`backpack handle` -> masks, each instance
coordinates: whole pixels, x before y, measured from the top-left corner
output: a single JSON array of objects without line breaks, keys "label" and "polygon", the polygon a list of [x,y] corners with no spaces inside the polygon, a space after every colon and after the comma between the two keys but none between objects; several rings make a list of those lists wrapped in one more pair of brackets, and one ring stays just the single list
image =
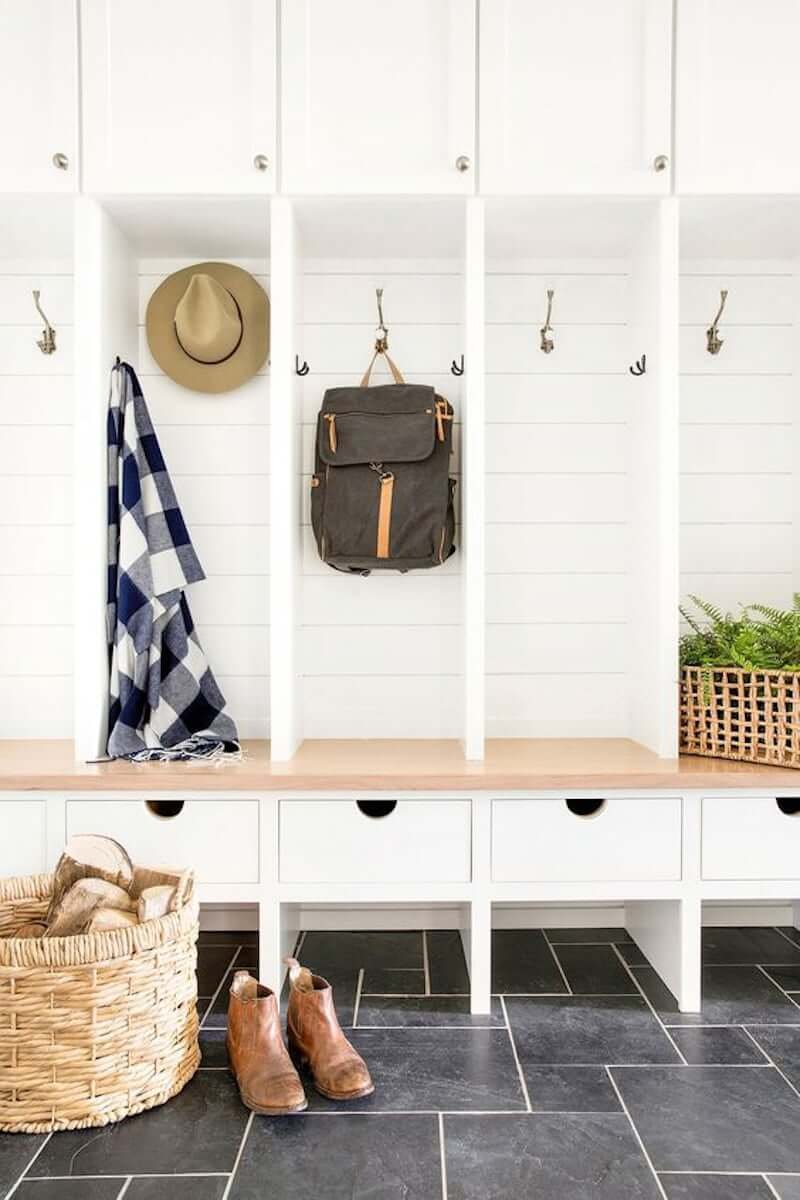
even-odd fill
[{"label": "backpack handle", "polygon": [[360,382],[360,387],[369,387],[371,374],[376,361],[379,355],[383,354],[388,364],[395,383],[400,384],[406,383],[403,376],[390,356],[387,350],[376,346],[374,353],[368,367],[363,376]]}]

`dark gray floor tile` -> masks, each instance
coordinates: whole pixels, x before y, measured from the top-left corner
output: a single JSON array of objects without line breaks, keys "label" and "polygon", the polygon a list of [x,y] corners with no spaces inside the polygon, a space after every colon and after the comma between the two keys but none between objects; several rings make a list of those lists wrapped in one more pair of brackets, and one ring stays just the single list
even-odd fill
[{"label": "dark gray floor tile", "polygon": [[800,1177],[796,1176],[792,1177],[784,1176],[769,1175],[768,1177],[771,1183],[781,1200],[800,1200]]},{"label": "dark gray floor tile", "polygon": [[436,1116],[410,1115],[373,1116],[357,1114],[349,1116],[301,1116],[272,1119],[256,1118],[249,1133],[228,1200],[306,1200],[309,1196],[329,1200],[438,1200],[442,1193],[438,1125]]},{"label": "dark gray floor tile", "polygon": [[782,989],[788,992],[800,992],[800,964],[795,965],[770,965],[765,967],[768,973]]},{"label": "dark gray floor tile", "polygon": [[206,946],[211,945],[230,946],[234,949],[237,945],[258,946],[258,930],[252,930],[240,931],[200,930],[197,946]]},{"label": "dark gray floor tile", "polygon": [[767,927],[739,928],[727,928],[707,927],[702,930],[702,960],[704,964],[756,964],[800,962],[800,945],[794,947],[775,929]]},{"label": "dark gray floor tile", "polygon": [[764,1181],[757,1176],[712,1174],[706,1175],[661,1175],[661,1181],[669,1200],[774,1200],[774,1196]]},{"label": "dark gray floor tile", "polygon": [[187,1177],[179,1178],[160,1176],[162,1177],[133,1179],[125,1195],[124,1200],[222,1200],[229,1176],[205,1177]]},{"label": "dark gray floor tile", "polygon": [[582,1065],[666,1063],[680,1062],[679,1057],[667,1036],[641,997],[567,997],[508,997],[506,1003],[517,1052],[524,1070],[539,1064]]},{"label": "dark gray floor tile", "polygon": [[669,1025],[692,1024],[709,1024],[726,1025],[760,1023],[796,1024],[800,1010],[755,965],[735,966],[707,966],[702,969],[702,1014],[679,1013],[676,1002],[652,968],[632,968],[634,975],[663,1020]]},{"label": "dark gray floor tile", "polygon": [[375,1094],[355,1102],[332,1102],[318,1095],[306,1074],[304,1078],[311,1110],[418,1112],[424,1110],[447,1110],[504,1111],[524,1108],[524,1102],[508,1033],[503,1029],[461,1029],[439,1030],[418,1028],[397,1030],[359,1029],[347,1033],[353,1044],[366,1061],[375,1084]]},{"label": "dark gray floor tile", "polygon": [[448,1191],[449,1200],[609,1200],[658,1200],[660,1192],[626,1118],[622,1114],[552,1115],[526,1116],[493,1116],[461,1115],[444,1118]]},{"label": "dark gray floor tile", "polygon": [[690,1065],[733,1065],[764,1064],[768,1061],[745,1032],[737,1028],[703,1027],[705,1028],[675,1028],[672,1032],[673,1039]]},{"label": "dark gray floor tile", "polygon": [[301,946],[300,961],[312,971],[327,978],[329,971],[340,972],[347,968],[358,970],[364,968],[365,972],[371,968],[424,968],[421,931],[356,931],[340,932],[308,931]]},{"label": "dark gray floor tile", "polygon": [[552,952],[541,930],[494,930],[492,936],[492,993],[564,993],[568,990],[560,973]]},{"label": "dark gray floor tile", "polygon": [[226,1071],[200,1071],[180,1094],[163,1106],[103,1128],[59,1133],[50,1139],[35,1164],[37,1175],[89,1175],[134,1174],[143,1170],[158,1174],[231,1171],[249,1115],[240,1102],[235,1083]]},{"label": "dark gray floor tile", "polygon": [[781,933],[795,944],[800,946],[800,929],[793,927],[778,927]]},{"label": "dark gray floor tile", "polygon": [[443,994],[469,993],[470,983],[461,937],[457,930],[436,930],[426,932],[431,988],[433,992]]},{"label": "dark gray floor tile", "polygon": [[206,996],[202,997],[198,996],[196,1003],[196,1006],[199,1018],[202,1020],[211,1002],[211,996]]},{"label": "dark gray floor tile", "polygon": [[487,1015],[471,1015],[469,997],[451,996],[407,997],[402,998],[362,996],[358,1018],[358,1027],[419,1027],[424,1026],[447,1027],[503,1027],[504,1019],[499,999],[492,998],[492,1012]]},{"label": "dark gray floor tile", "polygon": [[0,1133],[0,1198],[4,1195],[24,1172],[37,1150],[45,1140],[45,1135]]},{"label": "dark gray floor tile", "polygon": [[[215,993],[228,970],[232,959],[238,948],[234,946],[206,946],[200,945],[198,949],[198,964],[197,969],[199,994],[211,996]],[[242,962],[246,962],[245,953],[248,961],[252,955],[252,948],[239,950],[238,957]]]},{"label": "dark gray floor tile", "polygon": [[637,992],[636,985],[620,961],[611,945],[568,945],[564,944],[553,948],[572,989],[576,994],[628,994]]},{"label": "dark gray floor tile", "polygon": [[749,1031],[769,1057],[799,1091],[800,1089],[800,1028],[772,1027],[763,1027],[752,1026]]},{"label": "dark gray floor tile", "polygon": [[205,1068],[228,1067],[228,1058],[226,1046],[226,1030],[218,1028],[205,1028],[201,1030],[199,1039],[202,1057],[201,1066]]},{"label": "dark gray floor tile", "polygon": [[648,959],[635,942],[619,944],[618,949],[625,961],[630,966],[649,966],[650,964]]},{"label": "dark gray floor tile", "polygon": [[739,1172],[800,1171],[800,1100],[775,1069],[768,1068],[688,1066],[674,1069],[654,1068],[643,1070],[621,1067],[611,1071],[656,1170]]},{"label": "dark gray floor tile", "polygon": [[558,928],[546,930],[546,936],[550,942],[562,944],[569,943],[613,943],[618,944],[631,942],[631,937],[623,927],[605,927],[603,928]]},{"label": "dark gray floor tile", "polygon": [[600,1066],[543,1066],[525,1068],[524,1073],[532,1110],[539,1113],[568,1112],[618,1112],[622,1109],[606,1070]]},{"label": "dark gray floor tile", "polygon": [[425,974],[423,969],[407,969],[371,968],[365,972],[362,988],[362,994],[395,995],[407,996],[414,995],[421,995],[425,993]]},{"label": "dark gray floor tile", "polygon": [[116,1200],[125,1182],[124,1177],[106,1179],[92,1180],[62,1179],[58,1180],[34,1179],[24,1181],[14,1193],[14,1200]]}]

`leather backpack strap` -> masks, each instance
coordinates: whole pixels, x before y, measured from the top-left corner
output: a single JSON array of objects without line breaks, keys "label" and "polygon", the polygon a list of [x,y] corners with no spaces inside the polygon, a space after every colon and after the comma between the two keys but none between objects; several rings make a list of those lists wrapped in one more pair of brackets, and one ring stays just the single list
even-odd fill
[{"label": "leather backpack strap", "polygon": [[400,384],[406,383],[403,376],[390,356],[387,350],[377,346],[367,369],[362,377],[359,387],[369,387],[371,374],[376,361],[379,355],[382,353],[388,364],[395,383]]}]

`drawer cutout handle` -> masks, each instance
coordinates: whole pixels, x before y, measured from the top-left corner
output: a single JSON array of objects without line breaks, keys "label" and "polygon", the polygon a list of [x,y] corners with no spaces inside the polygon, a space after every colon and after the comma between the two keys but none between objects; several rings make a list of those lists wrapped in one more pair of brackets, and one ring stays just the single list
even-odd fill
[{"label": "drawer cutout handle", "polygon": [[389,816],[395,809],[397,805],[397,800],[358,800],[357,806],[361,813],[371,819],[380,819]]},{"label": "drawer cutout handle", "polygon": [[780,797],[776,799],[776,805],[783,814],[790,817],[800,817],[800,798],[796,797]]},{"label": "drawer cutout handle", "polygon": [[184,801],[180,800],[147,800],[144,805],[150,813],[157,818],[163,820],[173,819],[181,813],[184,807]]},{"label": "drawer cutout handle", "polygon": [[566,806],[571,813],[576,816],[585,819],[590,819],[599,816],[603,811],[606,805],[606,800],[603,798],[569,798],[565,800]]}]

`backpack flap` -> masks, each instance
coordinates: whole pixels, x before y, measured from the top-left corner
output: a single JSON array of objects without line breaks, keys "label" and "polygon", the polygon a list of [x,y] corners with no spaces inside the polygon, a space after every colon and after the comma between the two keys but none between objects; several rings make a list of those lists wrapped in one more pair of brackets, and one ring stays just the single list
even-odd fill
[{"label": "backpack flap", "polygon": [[432,455],[437,438],[446,440],[449,408],[436,396],[433,388],[420,385],[392,384],[380,387],[329,389],[325,396],[317,431],[319,459],[326,465],[340,467],[374,463],[422,462]]}]

